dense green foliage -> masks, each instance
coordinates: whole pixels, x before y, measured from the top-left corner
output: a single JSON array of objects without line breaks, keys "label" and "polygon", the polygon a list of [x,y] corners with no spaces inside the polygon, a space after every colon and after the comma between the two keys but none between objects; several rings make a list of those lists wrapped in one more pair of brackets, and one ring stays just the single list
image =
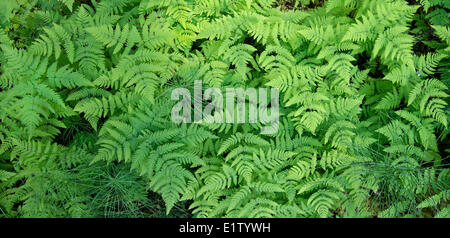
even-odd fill
[{"label": "dense green foliage", "polygon": [[[0,6],[0,217],[159,217],[163,216],[230,217],[450,217],[450,171],[448,167],[449,139],[450,34],[449,1],[441,0],[404,1],[400,0],[112,0],[1,0]],[[171,90],[180,87],[193,88],[194,80],[202,80],[205,87],[234,88],[276,87],[281,91],[280,128],[276,134],[260,135],[260,123],[230,124],[174,124],[169,117],[175,102],[170,99]]]}]

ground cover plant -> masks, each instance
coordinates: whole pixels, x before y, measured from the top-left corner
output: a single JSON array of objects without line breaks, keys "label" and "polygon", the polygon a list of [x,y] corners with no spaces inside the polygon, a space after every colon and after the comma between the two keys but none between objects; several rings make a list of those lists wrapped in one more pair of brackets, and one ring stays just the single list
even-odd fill
[{"label": "ground cover plant", "polygon": [[[450,1],[438,0],[134,0],[1,0],[0,8],[0,217],[343,217],[450,217],[449,127],[450,43],[449,15]],[[278,88],[280,93],[280,118],[277,133],[260,134],[261,123],[173,123],[170,112],[177,101],[171,100],[171,91],[177,88],[193,89],[195,80],[202,80],[204,88]]]}]

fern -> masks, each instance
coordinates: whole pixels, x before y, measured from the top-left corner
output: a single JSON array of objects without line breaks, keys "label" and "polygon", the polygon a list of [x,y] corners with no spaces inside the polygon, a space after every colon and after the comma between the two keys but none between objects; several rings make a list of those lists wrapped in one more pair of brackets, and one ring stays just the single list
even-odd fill
[{"label": "fern", "polygon": [[[258,1],[224,0],[102,0],[98,1],[40,0],[33,1],[1,1],[0,27],[0,217],[11,217],[322,217],[449,217],[448,190],[450,179],[447,163],[448,148],[450,39],[448,24],[448,1],[434,0],[408,1],[400,0]],[[224,91],[228,88],[279,88],[279,122],[268,126],[261,122],[219,123],[220,112],[193,123],[176,123],[171,120],[171,110],[175,104],[170,93],[177,88],[184,88],[193,93],[195,80],[202,80],[205,88],[214,87]],[[261,134],[261,129],[269,127],[277,131],[271,134]],[[237,105],[224,112],[227,118],[238,109]],[[276,104],[268,104],[263,109],[270,113]],[[246,109],[254,102],[243,100]],[[203,107],[211,100],[199,99]]]}]

